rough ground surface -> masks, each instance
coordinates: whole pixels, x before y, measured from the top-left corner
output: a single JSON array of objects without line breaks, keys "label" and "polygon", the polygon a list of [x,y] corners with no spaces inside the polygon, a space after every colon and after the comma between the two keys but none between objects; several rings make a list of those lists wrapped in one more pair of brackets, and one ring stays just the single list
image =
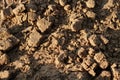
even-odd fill
[{"label": "rough ground surface", "polygon": [[120,80],[120,0],[0,0],[0,80]]}]

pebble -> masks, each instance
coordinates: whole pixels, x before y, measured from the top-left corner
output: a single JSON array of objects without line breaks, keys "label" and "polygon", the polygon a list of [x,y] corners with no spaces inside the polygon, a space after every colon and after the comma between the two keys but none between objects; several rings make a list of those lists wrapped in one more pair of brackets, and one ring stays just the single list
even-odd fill
[{"label": "pebble", "polygon": [[8,57],[5,53],[4,55],[0,50],[0,66],[8,63]]},{"label": "pebble", "polygon": [[88,18],[95,19],[96,14],[95,13],[91,11],[87,11],[86,14]]},{"label": "pebble", "polygon": [[69,9],[70,11],[71,7],[70,5],[65,5],[64,8],[64,10],[68,11]]},{"label": "pebble", "polygon": [[36,24],[37,24],[38,27],[41,32],[44,32],[51,26],[52,22],[50,22],[44,18],[40,19],[39,19]]},{"label": "pebble", "polygon": [[86,3],[87,7],[90,8],[94,8],[95,6],[95,1],[93,0],[88,0]]},{"label": "pebble", "polygon": [[62,6],[65,6],[67,2],[67,0],[59,0],[59,4]]},{"label": "pebble", "polygon": [[8,78],[9,78],[10,74],[9,71],[5,70],[4,71],[0,71],[0,79],[5,80]]},{"label": "pebble", "polygon": [[40,41],[40,40],[42,37],[42,35],[37,31],[35,30],[34,29],[30,35],[29,34],[28,45],[32,47],[37,47],[39,45]]}]

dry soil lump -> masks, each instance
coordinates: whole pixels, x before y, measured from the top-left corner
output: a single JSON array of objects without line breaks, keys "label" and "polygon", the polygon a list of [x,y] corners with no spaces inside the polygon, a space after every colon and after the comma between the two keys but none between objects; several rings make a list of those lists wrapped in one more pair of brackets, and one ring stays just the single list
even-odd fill
[{"label": "dry soil lump", "polygon": [[0,30],[0,50],[4,51],[8,50],[12,48],[19,43],[19,39],[18,39],[14,36],[10,34],[7,30],[8,29],[2,28]]},{"label": "dry soil lump", "polygon": [[95,0],[89,0],[86,2],[86,6],[89,8],[94,8],[95,6]]},{"label": "dry soil lump", "polygon": [[8,56],[0,51],[0,66],[8,63]]},{"label": "dry soil lump", "polygon": [[45,32],[52,24],[52,22],[50,22],[44,18],[40,19],[38,19],[36,24],[37,24],[38,27],[41,32]]},{"label": "dry soil lump", "polygon": [[108,66],[108,62],[105,56],[102,52],[98,52],[100,53],[96,53],[94,57],[94,58],[99,65],[102,69],[106,69]]},{"label": "dry soil lump", "polygon": [[28,43],[29,46],[33,47],[37,47],[39,44],[40,40],[42,37],[42,36],[39,32],[34,29],[29,36]]}]

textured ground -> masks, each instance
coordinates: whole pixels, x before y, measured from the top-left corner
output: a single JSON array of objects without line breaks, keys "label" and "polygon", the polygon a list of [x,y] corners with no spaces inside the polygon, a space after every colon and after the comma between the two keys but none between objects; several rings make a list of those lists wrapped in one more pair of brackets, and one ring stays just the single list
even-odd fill
[{"label": "textured ground", "polygon": [[0,80],[120,80],[120,0],[0,0]]}]

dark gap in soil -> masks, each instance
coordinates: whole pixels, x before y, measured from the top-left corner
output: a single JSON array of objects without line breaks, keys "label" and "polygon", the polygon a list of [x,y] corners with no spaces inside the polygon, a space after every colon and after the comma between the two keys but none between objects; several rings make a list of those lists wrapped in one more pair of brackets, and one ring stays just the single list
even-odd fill
[{"label": "dark gap in soil", "polygon": [[18,69],[16,72],[10,74],[10,76],[9,80],[15,80],[16,77],[19,73]]}]

